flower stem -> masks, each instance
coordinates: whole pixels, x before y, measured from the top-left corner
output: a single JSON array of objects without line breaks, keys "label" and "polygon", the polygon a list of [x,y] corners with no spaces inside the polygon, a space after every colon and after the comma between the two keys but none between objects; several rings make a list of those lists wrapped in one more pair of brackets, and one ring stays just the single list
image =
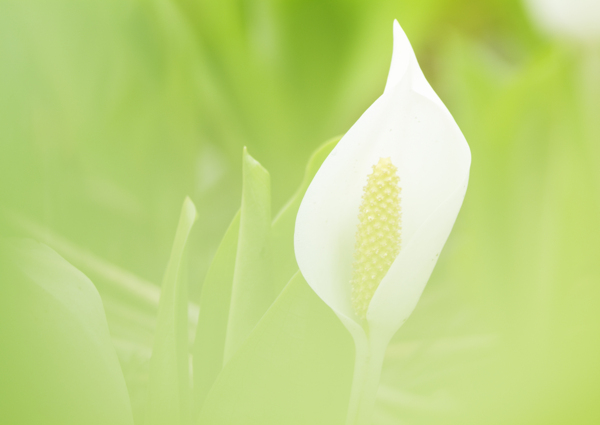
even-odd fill
[{"label": "flower stem", "polygon": [[347,417],[346,425],[370,425],[375,405],[376,396],[381,374],[384,356],[387,345],[387,340],[376,338],[372,335],[364,340],[355,340],[356,353],[355,362],[354,374]]}]

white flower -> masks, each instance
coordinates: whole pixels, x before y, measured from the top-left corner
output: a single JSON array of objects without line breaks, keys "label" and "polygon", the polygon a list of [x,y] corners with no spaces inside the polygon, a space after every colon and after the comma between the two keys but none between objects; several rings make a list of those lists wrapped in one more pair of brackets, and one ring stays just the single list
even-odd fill
[{"label": "white flower", "polygon": [[[439,254],[451,230],[465,195],[470,167],[470,151],[465,139],[451,115],[425,79],[408,40],[395,20],[392,63],[384,92],[344,136],[322,165],[307,191],[298,213],[295,232],[295,251],[298,264],[305,279],[322,300],[331,307],[354,337],[357,353],[355,380],[348,423],[365,421],[373,400],[359,401],[377,386],[383,354],[390,338],[412,312],[436,263]],[[381,259],[397,256],[389,262]]]},{"label": "white flower", "polygon": [[574,39],[584,42],[600,40],[600,0],[527,0],[527,5],[531,16],[534,21],[541,29],[550,34],[556,36]]}]

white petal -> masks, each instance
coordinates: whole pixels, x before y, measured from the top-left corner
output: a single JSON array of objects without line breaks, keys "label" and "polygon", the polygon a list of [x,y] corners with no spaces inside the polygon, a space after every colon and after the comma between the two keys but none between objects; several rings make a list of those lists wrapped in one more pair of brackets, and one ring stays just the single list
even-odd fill
[{"label": "white petal", "polygon": [[384,92],[385,93],[397,86],[399,82],[403,80],[407,73],[411,62],[416,61],[411,45],[406,35],[396,20],[394,20],[393,29],[393,48],[392,59]]},{"label": "white petal", "polygon": [[421,70],[409,40],[397,20],[394,20],[393,29],[393,49],[392,60],[384,93],[390,91],[404,78],[409,78],[411,82],[411,87],[417,92],[423,95],[439,105],[442,109],[446,110],[444,105],[429,84]]},{"label": "white petal", "polygon": [[463,185],[467,177],[470,164],[470,154],[468,146],[452,117],[423,77],[407,39],[396,21],[392,65],[385,92],[363,115],[341,140],[318,171],[303,200],[296,221],[295,244],[296,256],[300,269],[310,286],[337,314],[358,321],[350,302],[350,281],[358,213],[364,186],[372,167],[381,157],[390,157],[400,176],[402,215],[402,248],[411,246],[411,239],[424,223],[453,194]]},{"label": "white petal", "polygon": [[379,329],[390,337],[400,327],[413,311],[421,295],[437,261],[439,255],[449,235],[464,199],[468,181],[468,177],[463,184],[434,212],[430,216],[417,231],[409,244],[402,250],[378,288],[370,304],[367,314],[367,319],[371,328]]}]

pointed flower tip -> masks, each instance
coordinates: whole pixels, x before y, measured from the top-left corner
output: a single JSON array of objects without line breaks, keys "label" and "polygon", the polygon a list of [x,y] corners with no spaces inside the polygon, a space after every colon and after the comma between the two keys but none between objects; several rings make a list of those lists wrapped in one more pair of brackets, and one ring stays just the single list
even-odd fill
[{"label": "pointed flower tip", "polygon": [[360,318],[365,319],[370,302],[377,288],[391,266],[400,251],[401,239],[401,215],[399,179],[396,168],[389,158],[380,158],[378,163],[373,166],[373,173],[368,176],[359,212],[359,222],[357,232],[351,283],[352,289],[352,304],[355,312]]},{"label": "pointed flower tip", "polygon": [[384,92],[387,92],[401,82],[405,76],[410,64],[414,56],[410,43],[406,35],[397,20],[394,20],[393,25],[393,50],[391,64]]}]

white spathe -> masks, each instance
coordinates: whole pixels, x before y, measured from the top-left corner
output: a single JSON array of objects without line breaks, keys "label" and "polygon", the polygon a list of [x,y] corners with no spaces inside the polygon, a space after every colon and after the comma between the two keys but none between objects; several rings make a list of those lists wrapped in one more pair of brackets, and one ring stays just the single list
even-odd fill
[{"label": "white spathe", "polygon": [[574,39],[584,43],[589,42],[600,41],[600,0],[527,0],[526,2],[531,16],[535,23],[543,30],[551,35],[566,38]]},{"label": "white spathe", "polygon": [[399,24],[395,20],[393,56],[385,91],[351,128],[324,162],[309,187],[300,207],[295,227],[295,253],[301,272],[308,283],[323,301],[330,306],[357,340],[366,338],[363,325],[351,306],[351,274],[359,208],[367,176],[380,158],[390,157],[400,176],[402,219],[402,240],[400,253],[381,282],[372,299],[367,312],[367,320],[370,337],[378,333],[379,345],[387,345],[387,341],[412,312],[436,263],[439,254],[451,230],[465,195],[468,179],[471,157],[468,144],[451,115],[425,79],[409,42]]}]

